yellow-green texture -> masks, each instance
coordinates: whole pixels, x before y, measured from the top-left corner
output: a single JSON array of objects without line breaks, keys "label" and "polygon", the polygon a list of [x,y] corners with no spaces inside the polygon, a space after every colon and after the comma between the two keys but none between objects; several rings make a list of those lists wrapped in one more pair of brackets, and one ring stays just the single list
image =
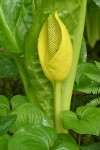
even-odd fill
[{"label": "yellow-green texture", "polygon": [[61,81],[65,79],[69,73],[72,65],[72,59],[73,55],[72,46],[69,34],[66,27],[65,26],[58,16],[57,13],[58,12],[53,12],[48,18],[44,24],[41,30],[38,41],[38,52],[41,65],[44,72],[44,73],[48,79],[52,82],[53,81]]}]

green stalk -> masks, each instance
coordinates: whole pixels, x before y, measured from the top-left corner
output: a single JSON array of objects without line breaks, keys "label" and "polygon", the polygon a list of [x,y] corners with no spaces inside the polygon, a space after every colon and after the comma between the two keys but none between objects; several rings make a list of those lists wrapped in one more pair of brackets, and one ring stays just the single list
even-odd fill
[{"label": "green stalk", "polygon": [[61,107],[61,82],[55,82],[54,89],[54,109],[55,113],[54,111],[55,115],[55,126],[57,133],[61,133],[62,131],[61,118],[61,110],[62,112]]},{"label": "green stalk", "polygon": [[80,149],[81,139],[81,134],[79,134],[78,141],[78,145]]},{"label": "green stalk", "polygon": [[73,62],[71,71],[68,77],[64,81],[62,84],[62,111],[67,110],[71,109],[70,108],[71,99],[72,95],[73,88],[75,77],[77,66],[79,57],[80,51],[82,40],[84,28],[85,21],[86,7],[87,0],[83,0],[81,6],[80,16],[76,33],[76,36],[74,36],[75,41],[73,41]]},{"label": "green stalk", "polygon": [[18,55],[13,54],[13,57],[17,66],[19,70],[20,75],[23,83],[26,94],[26,95],[31,103],[34,105],[32,106],[39,106],[39,105],[35,92],[32,87],[30,83],[28,74],[25,66],[23,62]]}]

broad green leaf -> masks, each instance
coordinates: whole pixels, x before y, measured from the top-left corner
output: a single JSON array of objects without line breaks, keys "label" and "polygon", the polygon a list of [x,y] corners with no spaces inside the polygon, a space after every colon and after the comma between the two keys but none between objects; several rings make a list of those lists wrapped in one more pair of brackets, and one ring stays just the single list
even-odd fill
[{"label": "broad green leaf", "polygon": [[[55,9],[56,9],[60,18],[68,29],[69,33],[73,43],[74,49],[74,56],[77,56],[78,59],[77,50],[79,51],[81,45],[83,29],[84,15],[85,17],[86,0],[76,0],[72,1],[62,0],[55,0],[57,1],[51,0],[52,1],[45,0],[44,2],[43,0],[39,10],[36,15],[36,18],[35,18],[31,29],[30,32],[27,37],[25,48],[25,61],[30,78],[31,83],[36,92],[39,102],[43,109],[50,118],[52,118],[53,110],[53,106],[52,108],[53,102],[53,93],[52,86],[48,80],[45,77],[42,71],[39,61],[37,50],[37,45],[39,33],[41,29],[43,24],[49,15],[51,13],[55,11]],[[66,90],[66,82],[62,90],[64,97],[63,99],[65,100]],[[78,61],[79,60],[75,58],[75,60],[76,60]],[[75,79],[75,72],[74,74],[73,73]],[[71,86],[73,87],[73,82]],[[76,63],[72,63],[75,64],[76,66]],[[84,12],[83,10],[84,7]]]},{"label": "broad green leaf", "polygon": [[84,38],[83,38],[81,47],[79,59],[78,63],[82,63],[87,61],[87,51],[86,42]]},{"label": "broad green leaf", "polygon": [[97,68],[95,64],[91,63],[82,63],[78,65],[76,76],[76,82],[77,88],[85,88],[86,87],[95,85],[97,83],[94,82],[85,75],[85,73],[89,73],[94,74],[95,73],[96,74],[100,74],[100,72]]},{"label": "broad green leaf", "polygon": [[16,115],[7,115],[9,116],[4,117],[6,116],[0,116],[0,136],[4,134],[9,130],[11,129],[11,127],[15,121],[16,119]]},{"label": "broad green leaf", "polygon": [[39,34],[43,24],[50,14],[54,11],[55,7],[55,1],[53,0],[42,0],[41,4],[40,4],[35,17],[33,23],[32,27],[27,37],[25,45],[25,62],[29,76],[29,79],[32,85],[34,90],[35,90],[36,95],[40,104],[40,105],[50,119],[53,120],[53,113],[54,115],[53,108],[53,89],[51,84],[48,79],[47,79],[43,73],[41,66],[39,61],[37,48],[38,38]]},{"label": "broad green leaf", "polygon": [[87,3],[88,4],[89,4],[94,0],[88,0]]},{"label": "broad green leaf", "polygon": [[10,77],[14,77],[14,76],[18,75],[18,71],[13,59],[11,55],[12,54],[7,51],[0,51],[0,78],[5,78],[6,76],[6,78]]},{"label": "broad green leaf", "polygon": [[51,150],[64,150],[62,149],[67,150],[79,150],[79,148],[77,144],[73,138],[72,139],[71,135],[67,134],[59,134],[58,137],[53,146],[53,149]]},{"label": "broad green leaf", "polygon": [[41,124],[47,126],[51,126],[50,122],[44,113],[37,107],[33,107],[33,105],[29,103],[24,103],[26,104],[23,104],[12,111],[11,114],[16,114],[17,116],[17,118],[15,122],[12,127],[12,131],[14,132],[18,130],[19,128],[29,124]]},{"label": "broad green leaf", "polygon": [[25,39],[27,35],[27,33],[31,26],[35,11],[33,10],[35,9],[33,4],[33,0],[24,0],[26,1],[20,0],[0,0],[0,45],[1,45],[5,48],[15,53],[18,53],[23,51],[24,49],[24,45]]},{"label": "broad green leaf", "polygon": [[93,0],[98,7],[100,8],[100,0]]},{"label": "broad green leaf", "polygon": [[100,62],[94,61],[96,65],[96,66],[100,71]]},{"label": "broad green leaf", "polygon": [[51,147],[56,139],[57,137],[57,135],[54,129],[49,127],[41,126],[28,125],[28,126],[21,128],[14,134],[10,141],[8,145],[8,150],[20,150],[18,149],[25,150],[41,150],[39,149],[44,150],[49,150],[49,147]]},{"label": "broad green leaf", "polygon": [[16,95],[14,96],[10,99],[11,107],[12,105],[12,110],[16,109],[17,107],[29,101],[27,97],[25,96],[20,95]]},{"label": "broad green leaf", "polygon": [[26,68],[25,64],[22,58],[20,57],[18,56],[20,55],[13,54],[14,58],[14,59],[19,70],[20,74],[24,87],[27,97],[29,100],[33,105],[34,106],[40,106],[37,99],[34,89],[33,89],[31,84],[29,80],[29,76],[27,71]]},{"label": "broad green leaf", "polygon": [[[83,4],[83,0],[79,0],[69,1],[65,0],[59,1],[61,0],[56,0],[56,8],[59,15],[61,19],[64,23],[68,30],[71,38],[72,39],[72,43],[75,44],[74,42],[78,39],[76,37],[78,33],[76,32],[80,29],[76,29],[80,27],[79,24],[79,23],[81,20],[80,18],[81,14],[78,14],[78,13],[82,11],[81,8]],[[73,47],[74,49],[76,45],[73,45]],[[85,3],[87,2],[85,1],[84,1]],[[82,36],[81,38],[83,38]],[[76,16],[77,15],[77,18]]]},{"label": "broad green leaf", "polygon": [[[81,47],[82,40],[83,36],[84,26],[85,17],[86,7],[87,0],[75,0],[71,1],[65,0],[56,0],[57,4],[56,7],[58,11],[58,14],[61,19],[67,28],[70,35],[71,41],[72,41],[73,51],[73,62],[71,71],[69,75],[62,83],[62,109],[65,110],[70,108],[70,103],[72,94],[73,86],[75,78],[76,70],[78,62],[79,55]],[[67,98],[67,102],[66,100]]]},{"label": "broad green leaf", "polygon": [[0,150],[8,150],[8,141],[9,143],[10,136],[6,135],[2,135],[4,136],[0,136]]},{"label": "broad green leaf", "polygon": [[81,147],[81,150],[100,150],[100,142],[96,143],[95,143],[89,146],[85,146]]},{"label": "broad green leaf", "polygon": [[6,116],[10,110],[9,103],[9,101],[4,95],[0,95],[0,116]]},{"label": "broad green leaf", "polygon": [[81,106],[83,107],[78,107],[76,111],[76,113],[75,113],[71,111],[64,111],[62,114],[62,119],[63,127],[66,129],[71,129],[80,134],[88,134],[99,135],[100,129],[100,108],[97,108],[93,106]]},{"label": "broad green leaf", "polygon": [[[94,82],[100,83],[100,74],[97,74],[93,73],[95,74],[91,73],[83,73],[90,79],[92,80],[90,81],[96,81]],[[99,69],[99,71],[100,71],[100,70]]]},{"label": "broad green leaf", "polygon": [[93,48],[98,40],[100,40],[100,0],[94,0],[88,4],[86,18],[86,31],[88,44]]}]

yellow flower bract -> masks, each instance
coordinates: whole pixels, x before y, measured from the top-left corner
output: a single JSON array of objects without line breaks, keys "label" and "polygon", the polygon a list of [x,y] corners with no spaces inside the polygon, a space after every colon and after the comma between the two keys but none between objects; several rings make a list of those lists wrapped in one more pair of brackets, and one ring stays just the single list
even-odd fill
[{"label": "yellow flower bract", "polygon": [[73,55],[72,46],[69,34],[66,27],[65,26],[58,16],[57,13],[57,11],[49,16],[47,20],[44,24],[41,30],[38,41],[38,52],[40,61],[43,71],[46,76],[51,82],[54,81],[61,81],[65,79],[68,75],[70,71],[72,64],[72,59]]}]

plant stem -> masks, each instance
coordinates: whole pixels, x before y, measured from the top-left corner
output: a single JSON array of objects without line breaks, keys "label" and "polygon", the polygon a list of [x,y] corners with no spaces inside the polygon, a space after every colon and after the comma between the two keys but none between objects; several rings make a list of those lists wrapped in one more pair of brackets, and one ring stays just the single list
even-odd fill
[{"label": "plant stem", "polygon": [[78,141],[78,145],[80,148],[81,140],[81,134],[79,134]]},{"label": "plant stem", "polygon": [[76,32],[75,37],[73,41],[73,62],[71,71],[69,75],[64,81],[62,85],[62,111],[67,110],[71,109],[70,108],[71,99],[72,95],[73,88],[75,77],[77,67],[80,51],[81,45],[83,36],[84,26],[85,20],[86,8],[86,4],[87,0],[83,0],[81,6],[80,16],[79,21],[77,27],[78,25]]},{"label": "plant stem", "polygon": [[62,132],[61,117],[61,110],[62,112],[61,107],[61,82],[55,82],[54,87],[54,104],[55,118],[55,127],[57,132],[60,133]]}]

